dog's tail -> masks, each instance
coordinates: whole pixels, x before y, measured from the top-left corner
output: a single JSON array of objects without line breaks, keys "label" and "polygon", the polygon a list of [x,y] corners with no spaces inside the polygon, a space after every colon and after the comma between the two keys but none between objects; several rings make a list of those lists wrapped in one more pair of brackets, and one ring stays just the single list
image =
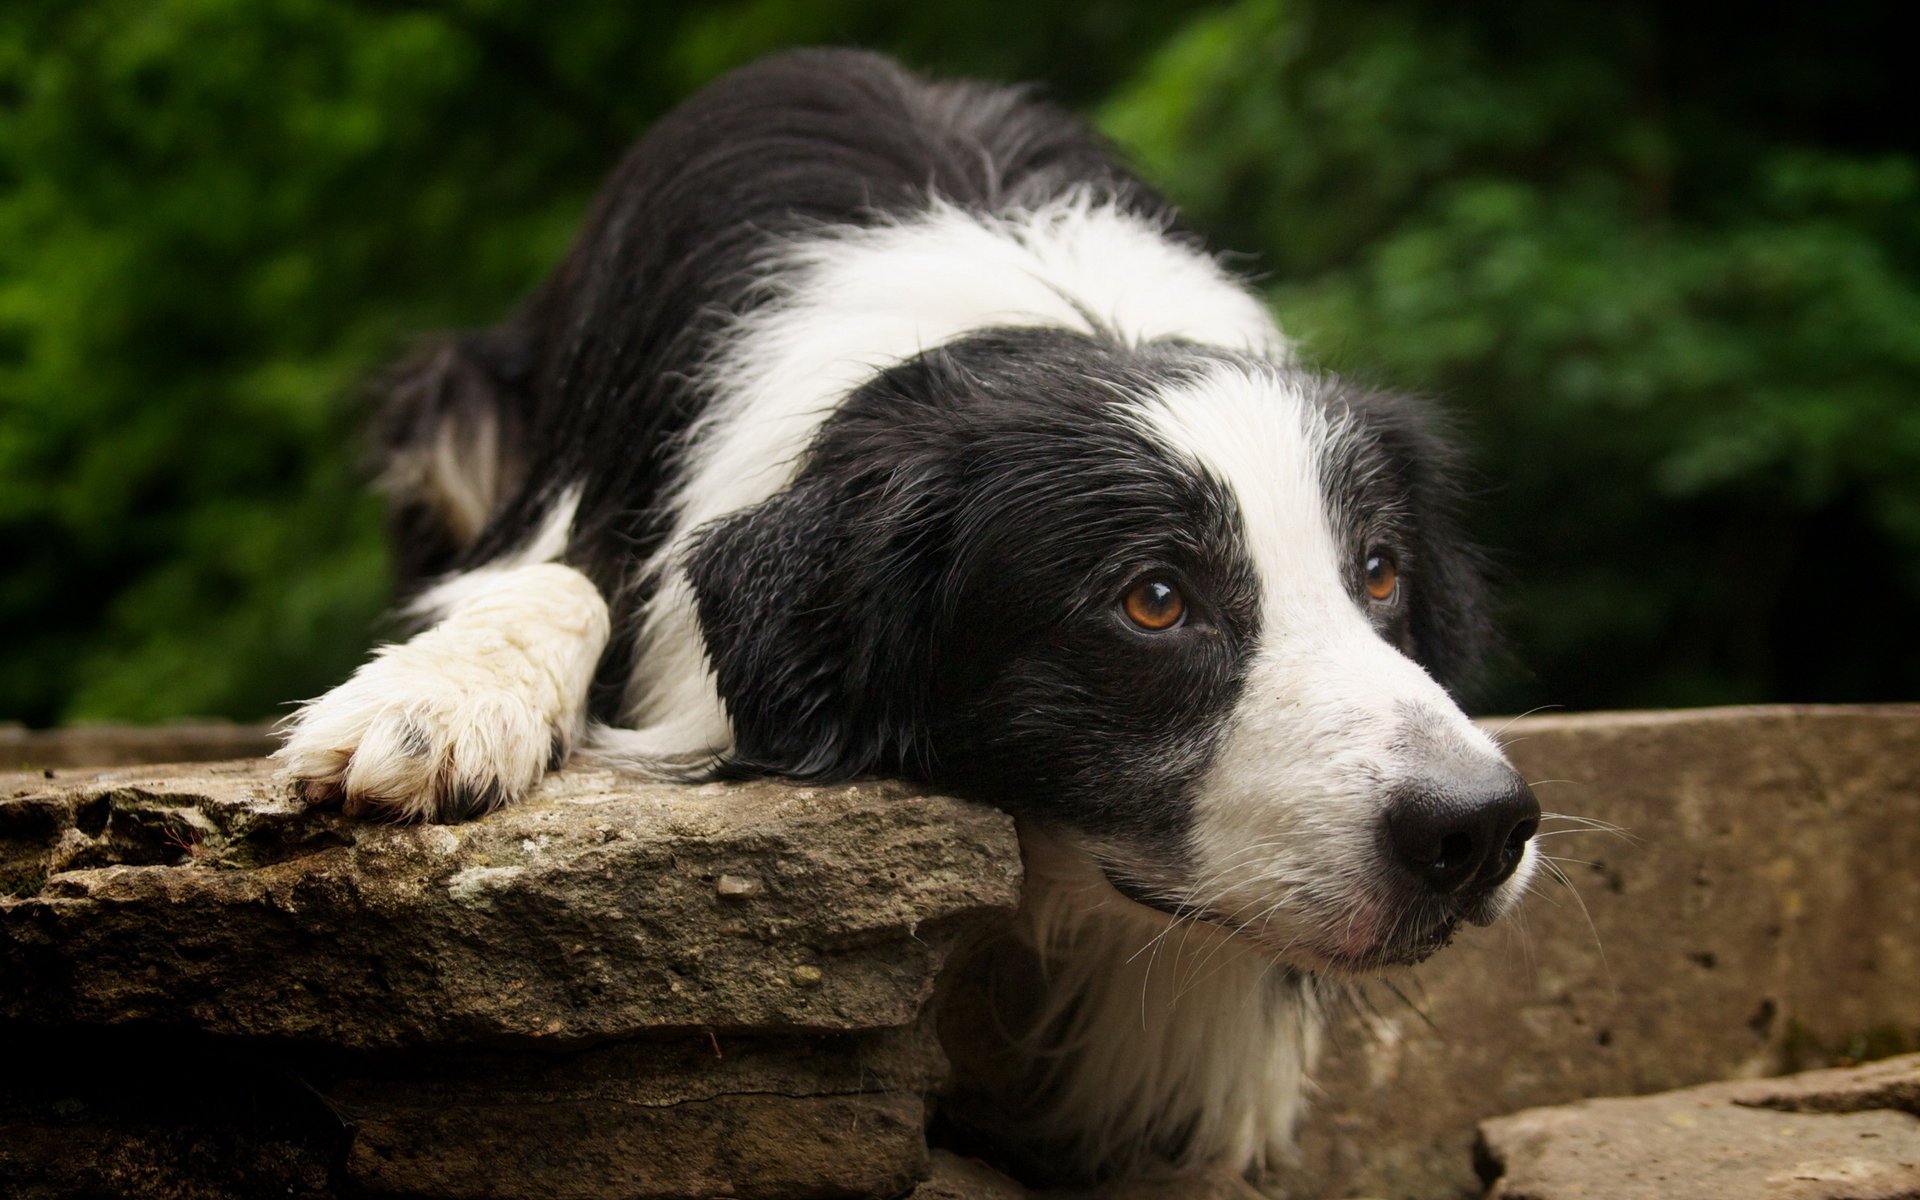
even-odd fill
[{"label": "dog's tail", "polygon": [[405,594],[424,581],[456,567],[493,518],[522,485],[527,468],[524,450],[531,413],[530,378],[533,356],[522,335],[511,327],[442,337],[428,343],[384,373],[377,384],[384,397],[375,430],[380,487],[387,494],[391,541],[400,590]]}]

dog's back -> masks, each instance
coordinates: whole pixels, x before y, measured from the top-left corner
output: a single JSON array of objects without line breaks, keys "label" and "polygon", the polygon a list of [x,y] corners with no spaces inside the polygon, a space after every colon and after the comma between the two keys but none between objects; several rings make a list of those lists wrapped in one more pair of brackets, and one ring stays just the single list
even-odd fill
[{"label": "dog's back", "polygon": [[551,511],[559,488],[582,479],[569,555],[609,592],[648,582],[628,578],[665,536],[659,505],[681,437],[711,401],[698,370],[723,330],[770,295],[760,261],[772,246],[806,230],[868,226],[926,210],[936,202],[984,212],[1030,210],[1076,191],[1161,222],[1163,202],[1118,163],[1082,123],[1021,88],[923,81],[877,53],[811,48],[777,55],[729,74],[662,118],[631,150],[604,188],[567,260],[518,313],[498,327],[428,344],[382,382],[389,389],[380,442],[403,589],[412,591],[445,572],[485,564],[521,547]]}]

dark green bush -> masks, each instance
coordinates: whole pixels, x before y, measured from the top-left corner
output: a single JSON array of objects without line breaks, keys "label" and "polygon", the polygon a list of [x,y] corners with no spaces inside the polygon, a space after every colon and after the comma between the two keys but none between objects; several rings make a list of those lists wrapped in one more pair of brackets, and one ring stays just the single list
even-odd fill
[{"label": "dark green bush", "polygon": [[1499,705],[1912,697],[1920,680],[1920,642],[1903,627],[1920,608],[1920,169],[1893,88],[1898,41],[1874,7],[1825,7],[1784,26],[1656,5],[1569,6],[1303,3],[883,4],[876,1],[537,5],[524,0],[10,0],[0,18],[0,716],[30,720],[265,714],[344,675],[365,648],[386,589],[376,507],[361,487],[356,383],[417,333],[495,319],[556,260],[598,179],[645,121],[717,71],[784,44],[841,40],[881,46],[938,71],[1048,80],[1061,98],[1094,114],[1218,243],[1248,253],[1310,359],[1441,396],[1464,418],[1485,485],[1478,520],[1506,566],[1514,662],[1489,697]]}]

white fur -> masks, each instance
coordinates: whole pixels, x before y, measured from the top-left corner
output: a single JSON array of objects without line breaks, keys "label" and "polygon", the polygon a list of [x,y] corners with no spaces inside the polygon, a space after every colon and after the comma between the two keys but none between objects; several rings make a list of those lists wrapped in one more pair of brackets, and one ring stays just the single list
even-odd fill
[{"label": "white fur", "polygon": [[1147,1160],[1151,1147],[1181,1146],[1171,1168],[1219,1167],[1264,1172],[1282,1164],[1292,1153],[1294,1130],[1304,1110],[1307,1077],[1319,1048],[1319,1013],[1312,995],[1256,946],[1204,921],[1170,922],[1166,916],[1120,897],[1084,852],[1029,828],[1021,829],[1027,876],[1020,930],[1046,963],[1045,1006],[1024,1037],[1037,1061],[1051,1065],[1043,1080],[1038,1133],[1068,1148],[1078,1170],[1164,1166]]},{"label": "white fur", "polygon": [[[1322,965],[1312,946],[1295,944],[1322,920],[1341,931],[1356,902],[1345,894],[1324,903],[1300,889],[1339,854],[1366,872],[1381,798],[1368,786],[1393,770],[1385,746],[1395,724],[1377,717],[1400,701],[1421,703],[1477,738],[1437,684],[1377,636],[1346,593],[1319,471],[1319,450],[1335,433],[1305,397],[1278,392],[1267,377],[1223,368],[1204,383],[1143,411],[1146,425],[1232,487],[1246,517],[1272,637],[1257,661],[1244,710],[1199,803],[1197,841],[1206,898],[1255,929],[1258,944],[1196,920],[1179,923],[1119,897],[1081,846],[1030,854],[1024,927],[1048,966],[1051,1007],[1034,1033],[1054,1067],[1041,1119],[1092,1168],[1189,1130],[1181,1164],[1264,1170],[1288,1151],[1317,1039],[1316,1015],[1303,994],[1273,985],[1276,948],[1295,964]],[[1035,213],[999,218],[944,208],[902,223],[835,232],[789,245],[770,276],[779,292],[735,329],[709,373],[713,406],[691,435],[687,473],[673,497],[674,531],[649,568],[660,587],[647,613],[628,701],[636,731],[609,731],[598,740],[619,756],[654,765],[724,752],[732,737],[702,646],[693,597],[679,566],[691,534],[705,524],[765,500],[787,484],[821,422],[848,393],[882,368],[984,326],[1040,325],[1094,332],[1093,324],[1136,340],[1173,335],[1277,360],[1287,351],[1259,302],[1208,258],[1169,241],[1158,227],[1079,198]]]},{"label": "white fur", "polygon": [[693,759],[729,749],[733,736],[702,646],[693,594],[680,567],[692,533],[706,523],[760,503],[786,487],[819,426],[844,397],[879,370],[975,330],[997,326],[1048,326],[1092,332],[1091,321],[1136,341],[1175,336],[1253,353],[1282,355],[1285,345],[1265,308],[1210,257],[1171,240],[1159,226],[1079,194],[1033,211],[991,216],[942,205],[916,217],[874,227],[834,229],[787,244],[766,272],[776,294],[727,335],[728,350],[708,368],[711,406],[690,434],[686,473],[671,500],[673,531],[645,574],[659,585],[645,616],[628,698],[628,718],[639,731],[610,731],[595,740],[620,757]]},{"label": "white fur", "polygon": [[416,609],[440,618],[432,627],[403,643],[383,647],[346,682],[302,707],[288,721],[278,758],[283,773],[314,801],[343,799],[350,812],[369,811],[401,819],[440,819],[463,794],[504,802],[522,796],[539,781],[556,749],[570,746],[581,733],[589,685],[609,635],[608,609],[596,587],[579,571],[547,561],[563,549],[574,506],[570,495],[523,550],[496,565],[452,577],[423,596]]}]

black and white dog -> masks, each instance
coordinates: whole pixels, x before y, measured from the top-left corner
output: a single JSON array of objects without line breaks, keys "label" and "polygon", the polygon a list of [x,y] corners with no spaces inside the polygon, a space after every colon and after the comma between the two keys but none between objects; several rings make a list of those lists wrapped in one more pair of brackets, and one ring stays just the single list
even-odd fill
[{"label": "black and white dog", "polygon": [[292,717],[279,760],[308,800],[395,819],[457,820],[521,798],[577,747],[665,776],[904,777],[1003,806],[1022,820],[1029,879],[1024,925],[1050,989],[1031,1036],[1033,1132],[1086,1172],[1156,1161],[1259,1169],[1288,1145],[1314,1046],[1313,977],[1422,960],[1464,922],[1492,922],[1528,884],[1538,810],[1530,791],[1449,695],[1485,637],[1476,564],[1454,525],[1447,453],[1416,406],[1299,367],[1267,312],[1082,125],[1020,90],[924,81],[868,53],[813,51],[781,55],[729,75],[659,122],[619,167],[572,254],[522,310],[497,328],[451,339],[399,371],[385,429],[399,553],[422,630]]}]

